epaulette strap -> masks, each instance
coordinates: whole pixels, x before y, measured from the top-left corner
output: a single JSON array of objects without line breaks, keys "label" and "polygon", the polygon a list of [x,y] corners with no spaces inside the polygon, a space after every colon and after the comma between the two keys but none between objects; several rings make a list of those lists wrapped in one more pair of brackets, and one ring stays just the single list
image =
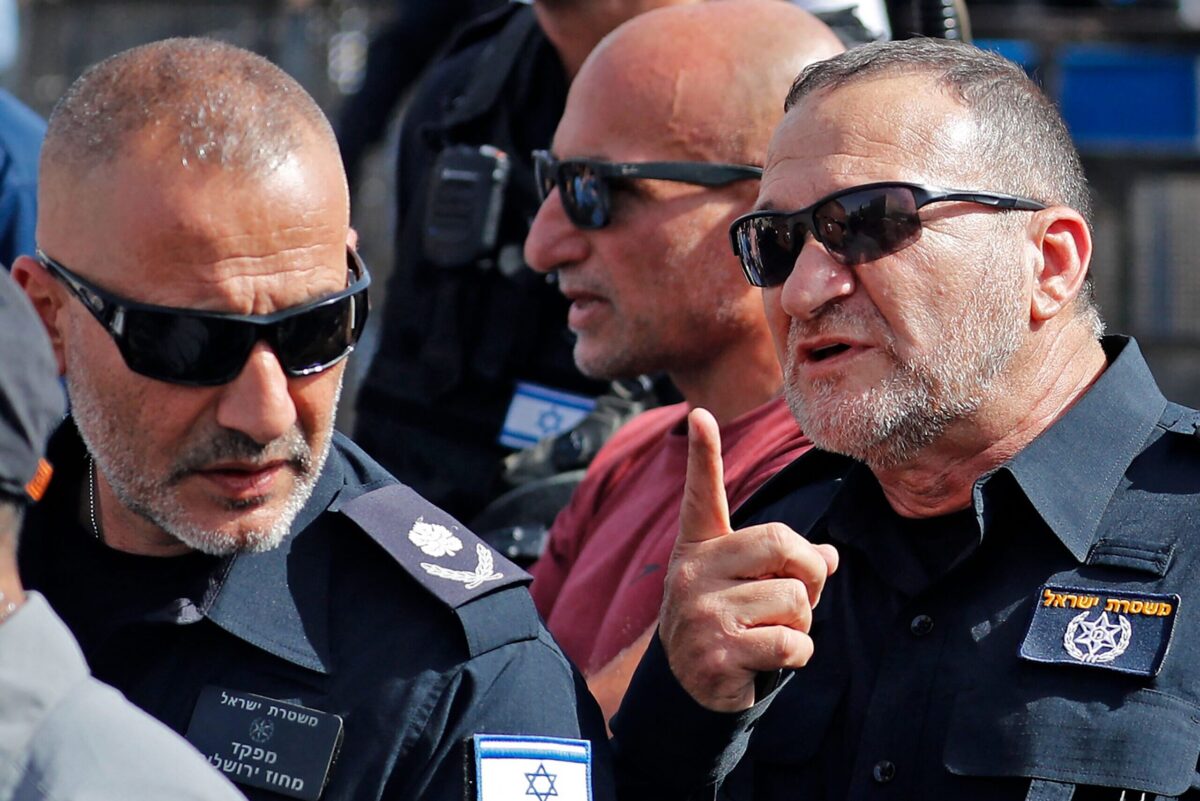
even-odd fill
[{"label": "epaulette strap", "polygon": [[511,643],[535,639],[538,633],[538,622],[539,618],[530,595],[525,592],[506,592],[469,602],[454,609],[464,632],[470,655],[474,657]]},{"label": "epaulette strap", "polygon": [[495,551],[452,517],[434,506],[403,484],[390,484],[366,493],[342,505],[340,511],[352,520],[390,555],[427,590],[450,607],[456,610],[503,587],[525,584],[532,580],[529,575]]},{"label": "epaulette strap", "polygon": [[525,46],[526,41],[536,26],[536,20],[531,7],[521,7],[515,11],[492,41],[487,46],[472,71],[473,79],[462,94],[454,100],[453,105],[442,121],[442,127],[447,130],[471,120],[491,109]]},{"label": "epaulette strap", "polygon": [[1200,413],[1196,410],[1171,402],[1167,402],[1166,407],[1160,418],[1159,425],[1165,430],[1180,434],[1200,436]]}]

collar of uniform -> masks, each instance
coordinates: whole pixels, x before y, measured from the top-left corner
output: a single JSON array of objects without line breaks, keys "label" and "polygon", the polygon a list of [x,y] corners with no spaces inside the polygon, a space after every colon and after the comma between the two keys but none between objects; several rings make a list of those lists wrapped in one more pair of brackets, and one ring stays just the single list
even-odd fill
[{"label": "collar of uniform", "polygon": [[[198,607],[173,605],[154,615],[155,621],[180,625],[195,623],[202,615],[231,634],[282,659],[318,673],[329,672],[328,621],[329,568],[328,553],[323,537],[295,537],[334,504],[345,478],[340,434],[334,433],[334,442],[313,494],[294,522],[291,532],[277,548],[263,553],[245,553],[217,561]],[[57,471],[45,500],[31,508],[25,527],[45,528],[59,533],[78,530],[79,542],[71,547],[104,549],[75,521],[80,483],[86,480],[86,449],[73,421],[68,418],[52,438],[48,449]],[[49,536],[22,536],[21,569],[29,574],[33,586],[40,586],[52,571],[53,549],[49,549]]]},{"label": "collar of uniform", "polygon": [[844,477],[841,490],[830,506],[826,519],[826,530],[831,540],[858,550],[883,580],[909,597],[917,595],[927,584],[924,571],[906,537],[899,531],[899,518],[888,502],[876,477],[866,465],[856,462],[854,466]]},{"label": "collar of uniform", "polygon": [[335,433],[324,468],[311,497],[292,525],[292,530],[277,548],[259,553],[242,553],[235,556],[224,578],[205,599],[203,606],[207,617],[226,631],[278,657],[323,675],[330,671],[329,637],[329,561],[323,538],[299,536],[329,508],[344,484],[344,472],[339,445],[340,435]]},{"label": "collar of uniform", "polygon": [[13,756],[27,753],[30,739],[67,693],[88,675],[83,655],[65,626],[51,610],[44,598],[35,592],[29,592],[25,603],[0,626],[0,753],[10,758],[0,759],[0,797],[11,798],[25,766]]},{"label": "collar of uniform", "polygon": [[[1110,364],[1090,389],[1056,422],[1000,469],[1012,475],[1041,518],[1080,563],[1085,561],[1091,549],[1102,515],[1128,466],[1140,452],[1167,405],[1134,339],[1112,336],[1101,340]],[[975,493],[977,509],[987,502],[990,475],[978,481]]]}]

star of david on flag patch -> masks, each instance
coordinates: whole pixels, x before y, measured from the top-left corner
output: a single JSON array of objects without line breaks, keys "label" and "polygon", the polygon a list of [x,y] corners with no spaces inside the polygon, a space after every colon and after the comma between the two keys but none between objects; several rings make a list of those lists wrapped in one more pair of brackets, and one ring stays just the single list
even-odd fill
[{"label": "star of david on flag patch", "polygon": [[1036,662],[1080,665],[1143,676],[1156,675],[1168,650],[1180,601],[1179,596],[1063,586],[1046,585],[1041,590],[1031,623],[1020,649],[1021,658]]},{"label": "star of david on flag patch", "polygon": [[560,434],[573,428],[585,418],[595,407],[595,399],[527,382],[518,382],[505,419],[499,439],[500,444],[517,450],[534,445],[543,438]]},{"label": "star of david on flag patch", "polygon": [[478,734],[473,737],[474,798],[478,801],[591,801],[591,743],[585,740],[539,737]]}]

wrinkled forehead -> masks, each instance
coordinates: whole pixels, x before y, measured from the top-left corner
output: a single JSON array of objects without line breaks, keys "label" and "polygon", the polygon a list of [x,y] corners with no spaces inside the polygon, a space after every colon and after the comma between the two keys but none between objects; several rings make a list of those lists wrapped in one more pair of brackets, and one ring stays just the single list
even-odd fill
[{"label": "wrinkled forehead", "polygon": [[340,159],[318,147],[301,148],[271,170],[251,171],[184,164],[177,158],[168,158],[148,144],[136,152],[74,176],[63,170],[43,177],[37,240],[44,251],[89,279],[133,299],[164,305],[262,313],[344,287],[346,278],[345,246],[348,228],[348,204]]},{"label": "wrinkled forehead", "polygon": [[758,204],[760,208],[801,207],[833,191],[865,183],[894,180],[946,185],[970,185],[981,166],[973,156],[978,131],[970,113],[956,100],[932,84],[927,77],[911,75],[876,79],[818,91],[803,98],[788,112],[774,134],[768,150]]}]

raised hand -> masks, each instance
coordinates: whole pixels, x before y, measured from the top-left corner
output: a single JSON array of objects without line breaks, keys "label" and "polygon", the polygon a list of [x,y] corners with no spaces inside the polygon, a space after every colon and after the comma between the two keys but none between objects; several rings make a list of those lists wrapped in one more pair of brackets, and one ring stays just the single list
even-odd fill
[{"label": "raised hand", "polygon": [[754,682],[757,672],[802,667],[811,657],[814,645],[808,635],[813,612],[828,576],[836,570],[839,555],[832,545],[813,545],[782,523],[760,524],[733,532],[724,485],[719,429],[710,412],[696,408],[689,416],[689,451],[686,480],[680,514],[680,529],[668,570],[658,630],[672,670],[681,684],[702,706],[719,711],[740,711],[754,704]]}]

